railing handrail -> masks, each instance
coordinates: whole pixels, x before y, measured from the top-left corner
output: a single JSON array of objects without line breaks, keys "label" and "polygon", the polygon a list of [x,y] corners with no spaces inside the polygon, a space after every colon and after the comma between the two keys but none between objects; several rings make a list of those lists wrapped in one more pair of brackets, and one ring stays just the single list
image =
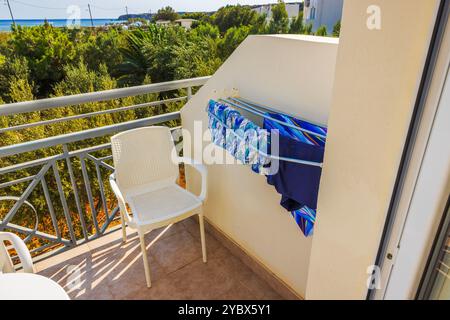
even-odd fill
[{"label": "railing handrail", "polygon": [[211,77],[209,76],[187,79],[137,86],[87,93],[36,100],[30,101],[13,103],[0,105],[0,116],[4,116],[23,113],[68,106],[86,103],[104,101],[122,98],[126,97],[142,95],[152,93],[156,93],[204,85],[208,80]]},{"label": "railing handrail", "polygon": [[132,129],[140,127],[153,125],[173,120],[176,120],[180,118],[180,111],[168,113],[141,119],[90,129],[70,133],[21,143],[2,147],[0,147],[0,158],[13,155],[45,148],[93,138],[104,136],[113,133]]},{"label": "railing handrail", "polygon": [[39,121],[35,122],[30,122],[18,125],[12,127],[8,127],[0,128],[0,133],[15,131],[20,130],[27,129],[39,126],[47,125],[69,121],[88,118],[101,115],[117,113],[146,107],[150,107],[157,106],[169,103],[182,101],[187,100],[187,96],[180,97],[163,100],[158,100],[129,106],[119,107],[112,109],[102,110],[86,113],[74,115],[69,116],[65,117]]}]

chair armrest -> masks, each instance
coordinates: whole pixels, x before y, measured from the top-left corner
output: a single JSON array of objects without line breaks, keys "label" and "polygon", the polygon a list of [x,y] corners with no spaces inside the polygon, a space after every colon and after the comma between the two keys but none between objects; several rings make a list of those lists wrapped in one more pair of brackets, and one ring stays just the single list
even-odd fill
[{"label": "chair armrest", "polygon": [[[26,245],[23,240],[16,235],[12,233],[6,232],[0,232],[0,242],[7,241],[11,243],[17,254],[19,258],[23,268],[24,272],[29,273],[34,273],[34,268],[32,258],[30,253]],[[7,253],[6,247],[4,248],[6,252]],[[3,242],[1,245],[0,246],[3,246]],[[1,273],[1,268],[0,271]]]},{"label": "chair armrest", "polygon": [[119,207],[122,214],[127,222],[130,222],[131,219],[127,209],[126,203],[124,198],[116,182],[115,175],[114,173],[110,175],[109,179],[110,185],[114,193],[118,200]]},{"label": "chair armrest", "polygon": [[202,180],[201,185],[201,192],[199,196],[199,198],[202,202],[206,201],[207,197],[207,170],[206,166],[198,162],[196,162],[192,159],[185,157],[179,157],[179,163],[183,163],[191,166],[198,171],[201,175]]}]

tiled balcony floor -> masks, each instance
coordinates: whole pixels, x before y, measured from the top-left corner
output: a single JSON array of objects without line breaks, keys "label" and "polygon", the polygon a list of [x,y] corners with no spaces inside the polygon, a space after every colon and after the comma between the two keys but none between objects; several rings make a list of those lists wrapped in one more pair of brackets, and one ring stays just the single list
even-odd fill
[{"label": "tiled balcony floor", "polygon": [[39,274],[49,277],[58,282],[69,294],[72,299],[234,299],[238,300],[259,299],[282,299],[279,295],[263,280],[254,273],[211,235],[207,233],[208,262],[204,264],[201,257],[201,248],[198,223],[194,218],[175,224],[157,241],[152,242],[160,231],[156,230],[146,235],[146,242],[151,266],[152,288],[146,287],[143,265],[139,241],[136,233],[129,231],[127,244],[122,243],[120,230],[38,263],[36,267]]}]

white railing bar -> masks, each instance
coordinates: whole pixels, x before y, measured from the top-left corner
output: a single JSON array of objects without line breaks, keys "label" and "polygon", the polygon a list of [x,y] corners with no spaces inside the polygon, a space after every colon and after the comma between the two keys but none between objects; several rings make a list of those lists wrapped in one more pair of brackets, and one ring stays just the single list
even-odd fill
[{"label": "white railing bar", "polygon": [[[47,163],[47,162],[55,160],[56,161],[64,159],[67,156],[63,154],[59,154],[57,155],[51,156],[34,160],[13,165],[1,168],[0,169],[0,175],[28,168],[33,167]],[[83,153],[98,151],[112,147],[110,143],[105,144],[99,145],[85,148],[69,152],[67,157],[73,157]]]},{"label": "white railing bar", "polygon": [[66,134],[22,143],[8,146],[0,147],[0,158],[44,148],[98,137],[113,133],[127,130],[139,127],[148,126],[178,119],[180,118],[180,112],[179,111],[146,118],[112,125],[110,125]]},{"label": "white railing bar", "polygon": [[111,143],[107,143],[99,145],[98,145],[81,149],[77,150],[69,151],[68,153],[68,157],[71,158],[77,156],[81,154],[98,151],[109,148],[111,147]]},{"label": "white railing bar", "polygon": [[113,172],[115,171],[115,168],[112,166],[102,161],[98,163],[98,165],[104,167],[104,168]]},{"label": "white railing bar", "polygon": [[157,93],[185,88],[201,86],[207,82],[210,76],[206,77],[202,77],[173,81],[124,88],[93,92],[89,93],[43,99],[38,100],[0,105],[0,116],[5,115],[11,115],[48,109],[94,102],[118,99],[126,97],[142,95],[152,93]]},{"label": "white railing bar", "polygon": [[101,161],[112,160],[113,158],[113,156],[111,155],[107,156],[97,158],[97,160]]},{"label": "white railing bar", "polygon": [[188,98],[185,96],[181,97],[169,99],[164,100],[156,101],[118,108],[99,111],[76,115],[48,120],[41,121],[32,123],[28,123],[11,127],[4,128],[0,128],[0,133],[12,131],[16,131],[30,128],[40,126],[81,119],[100,115],[109,114],[126,111],[147,107],[157,106],[162,104],[176,102],[185,100]]},{"label": "white railing bar", "polygon": [[0,189],[1,189],[17,184],[25,182],[32,180],[37,176],[35,175],[31,175],[33,176],[29,176],[18,179],[11,181],[3,183],[0,184]]},{"label": "white railing bar", "polygon": [[31,232],[35,232],[33,234],[38,237],[42,239],[48,240],[63,244],[70,245],[70,240],[68,240],[63,238],[59,239],[58,237],[39,231],[40,230],[35,231],[26,227],[11,223],[8,223],[7,227],[5,227],[20,233],[27,234]]},{"label": "white railing bar", "polygon": [[62,154],[59,155],[51,156],[44,158],[37,159],[26,162],[21,163],[8,166],[1,168],[0,169],[0,175],[20,170],[38,166],[46,163],[53,160],[58,160],[62,159]]},{"label": "white railing bar", "polygon": [[[53,160],[57,161],[66,158],[66,155],[62,154],[51,156],[44,158],[37,159],[9,166],[0,168],[0,175],[36,166],[41,165]],[[98,145],[68,152],[68,157],[71,158],[79,155],[85,153],[93,152],[109,148],[111,147],[111,143],[106,143],[104,144]],[[180,125],[176,127],[170,128],[171,132],[178,130],[182,128]]]}]

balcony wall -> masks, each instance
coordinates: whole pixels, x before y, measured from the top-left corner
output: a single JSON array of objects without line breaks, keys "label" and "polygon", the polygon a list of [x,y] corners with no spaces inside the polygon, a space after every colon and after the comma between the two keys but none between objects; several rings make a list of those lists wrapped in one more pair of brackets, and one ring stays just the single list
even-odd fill
[{"label": "balcony wall", "polygon": [[[209,99],[228,96],[235,93],[252,101],[274,107],[283,112],[294,114],[318,123],[327,124],[330,108],[338,43],[338,39],[304,36],[250,36],[243,43],[198,93],[186,104],[181,113],[183,128],[194,134],[194,121],[202,121],[203,131],[207,130],[207,116],[205,109]],[[208,221],[230,238],[249,254],[272,272],[300,296],[305,296],[312,238],[305,238],[293,219],[279,204],[280,197],[272,186],[267,185],[264,177],[253,173],[248,166],[236,165],[209,165],[209,197],[204,210]],[[199,180],[195,173],[187,170],[187,187],[198,192]],[[191,148],[191,155],[197,159],[201,158],[202,146],[198,145]]]}]

